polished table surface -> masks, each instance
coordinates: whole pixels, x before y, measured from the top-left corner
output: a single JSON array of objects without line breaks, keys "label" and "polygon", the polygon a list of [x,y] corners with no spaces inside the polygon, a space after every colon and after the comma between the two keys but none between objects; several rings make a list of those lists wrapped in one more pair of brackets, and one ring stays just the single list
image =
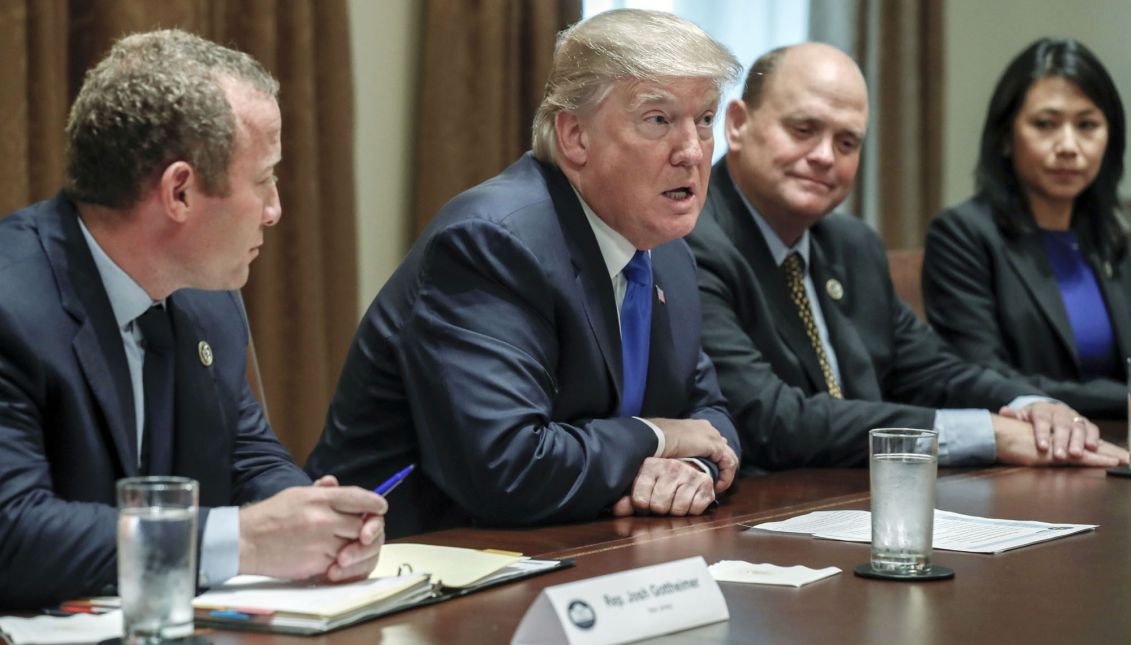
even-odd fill
[{"label": "polished table surface", "polygon": [[459,529],[418,536],[407,541],[520,551],[533,556],[574,558],[577,566],[428,607],[407,611],[316,638],[210,631],[204,636],[218,643],[249,645],[284,643],[508,643],[522,616],[544,587],[701,554],[709,564],[725,559],[814,567],[838,566],[844,573],[799,589],[721,583],[731,619],[649,642],[776,643],[1113,643],[1131,640],[1131,479],[1109,477],[1095,469],[1034,469],[999,467],[988,470],[940,470],[936,501],[939,509],[990,517],[1101,525],[1098,530],[990,556],[936,551],[933,560],[958,572],[953,580],[918,584],[856,578],[851,569],[868,560],[869,545],[746,531],[744,526],[819,510],[868,508],[868,474],[866,469],[796,470],[743,480],[722,506],[706,516],[694,518],[635,517],[521,530]]}]

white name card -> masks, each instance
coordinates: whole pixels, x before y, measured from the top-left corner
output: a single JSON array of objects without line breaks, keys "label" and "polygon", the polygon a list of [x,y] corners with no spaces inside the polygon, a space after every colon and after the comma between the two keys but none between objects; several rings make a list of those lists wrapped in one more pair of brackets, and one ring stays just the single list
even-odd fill
[{"label": "white name card", "polygon": [[729,614],[725,600],[702,557],[694,557],[545,588],[529,609],[512,638],[512,645],[567,643],[571,645],[613,645],[666,634],[729,619]]}]

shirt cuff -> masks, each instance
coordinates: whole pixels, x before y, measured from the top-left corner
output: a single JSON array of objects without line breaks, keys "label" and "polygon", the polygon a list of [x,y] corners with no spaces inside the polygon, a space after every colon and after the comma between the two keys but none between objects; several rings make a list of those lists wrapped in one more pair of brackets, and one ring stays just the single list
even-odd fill
[{"label": "shirt cuff", "polygon": [[949,466],[983,465],[993,463],[996,458],[996,446],[990,411],[982,409],[949,409],[937,410],[933,429],[938,433],[939,451],[939,464]]},{"label": "shirt cuff", "polygon": [[219,585],[239,573],[239,507],[213,507],[208,514],[202,537],[201,558],[199,573],[199,586],[206,588]]},{"label": "shirt cuff", "polygon": [[642,422],[654,431],[657,439],[657,446],[653,457],[660,457],[663,455],[666,445],[666,440],[663,431],[657,426],[651,422],[641,417],[632,417]]},{"label": "shirt cuff", "polygon": [[1061,401],[1044,396],[1032,395],[1023,395],[1015,398],[1006,406],[1012,410],[1016,411],[1020,411],[1032,404],[1041,402],[1056,403],[1061,403]]}]

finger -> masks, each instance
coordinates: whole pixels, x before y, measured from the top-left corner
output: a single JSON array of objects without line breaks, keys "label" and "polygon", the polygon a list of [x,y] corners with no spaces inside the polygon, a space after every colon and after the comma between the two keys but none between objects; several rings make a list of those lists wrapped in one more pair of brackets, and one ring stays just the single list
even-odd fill
[{"label": "finger", "polygon": [[1085,449],[1094,451],[1099,447],[1101,439],[1100,438],[1100,431],[1097,425],[1089,420],[1085,420],[1085,440],[1084,445]]},{"label": "finger", "polygon": [[358,562],[348,567],[343,567],[337,562],[330,565],[326,573],[326,577],[333,582],[343,582],[360,579],[366,577],[373,570],[376,565],[378,560],[377,555],[372,558]]},{"label": "finger", "polygon": [[366,545],[358,541],[354,541],[347,544],[336,554],[335,561],[341,568],[348,569],[360,563],[377,558],[383,543],[373,543]]},{"label": "finger", "polygon": [[625,496],[616,501],[611,509],[612,513],[615,517],[624,517],[632,515],[633,511],[633,506],[631,498],[629,496]]},{"label": "finger", "polygon": [[716,498],[709,481],[706,485],[698,487],[695,493],[689,512],[693,515],[699,515],[706,511]]},{"label": "finger", "polygon": [[1073,459],[1070,463],[1081,466],[1090,467],[1099,467],[1110,468],[1120,465],[1120,460],[1118,457],[1109,455],[1101,452],[1086,452],[1078,459]]},{"label": "finger", "polygon": [[336,487],[339,485],[337,480],[335,476],[331,475],[325,475],[313,482],[313,486],[320,487]]},{"label": "finger", "polygon": [[[666,476],[657,479],[651,491],[647,508],[653,513],[663,515],[671,513],[676,494],[683,481],[679,470],[673,469],[668,469]],[[683,464],[679,465],[689,467]]]},{"label": "finger", "polygon": [[694,501],[697,490],[697,486],[690,483],[683,483],[676,488],[670,505],[669,514],[673,516],[684,516],[688,514]]},{"label": "finger", "polygon": [[1059,417],[1052,417],[1048,423],[1050,429],[1051,441],[1051,452],[1052,456],[1055,461],[1063,461],[1069,458],[1068,448],[1071,440],[1075,424],[1071,421],[1058,416]]},{"label": "finger", "polygon": [[379,540],[383,542],[384,536],[384,517],[376,515],[366,516],[360,531],[358,540],[364,545],[370,545]]},{"label": "finger", "polygon": [[719,477],[714,487],[715,492],[720,493],[728,489],[732,484],[736,474],[738,462],[737,456],[733,450],[728,448],[722,461],[716,463],[719,469]]},{"label": "finger", "polygon": [[1052,428],[1046,415],[1030,415],[1030,419],[1033,429],[1034,442],[1038,451],[1045,452],[1049,450],[1052,443]]},{"label": "finger", "polygon": [[1083,417],[1075,416],[1070,427],[1070,435],[1067,448],[1069,457],[1078,458],[1084,454],[1088,431],[1088,422]]},{"label": "finger", "polygon": [[633,483],[632,494],[632,504],[634,508],[645,510],[649,508],[652,494],[656,481],[653,471],[657,460],[653,458],[650,458],[645,460]]},{"label": "finger", "polygon": [[1096,452],[1103,455],[1115,458],[1122,464],[1127,464],[1129,461],[1129,455],[1128,450],[1122,448],[1106,441],[1100,440]]},{"label": "finger", "polygon": [[324,491],[332,509],[340,513],[361,514],[373,514],[384,515],[388,509],[388,504],[383,497],[373,492],[356,487],[340,487]]},{"label": "finger", "polygon": [[1005,417],[1012,418],[1024,421],[1029,421],[1028,415],[1025,410],[1015,410],[1007,406],[1004,406],[999,409],[998,414]]}]

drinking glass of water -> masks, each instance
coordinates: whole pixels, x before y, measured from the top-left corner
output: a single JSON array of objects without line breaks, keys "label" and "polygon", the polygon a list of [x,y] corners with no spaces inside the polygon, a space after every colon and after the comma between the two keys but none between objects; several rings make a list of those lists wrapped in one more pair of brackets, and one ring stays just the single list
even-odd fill
[{"label": "drinking glass of water", "polygon": [[192,601],[195,591],[198,496],[198,483],[190,478],[154,476],[121,479],[116,483],[119,514],[117,538],[118,546],[118,589],[121,599],[124,623],[124,642],[149,643],[192,636],[193,627]]},{"label": "drinking glass of water", "polygon": [[857,569],[857,573],[873,577],[918,579],[953,576],[953,571],[944,567],[932,566],[933,525],[938,457],[937,433],[929,430],[897,428],[882,428],[869,431],[871,510],[871,562]]}]

